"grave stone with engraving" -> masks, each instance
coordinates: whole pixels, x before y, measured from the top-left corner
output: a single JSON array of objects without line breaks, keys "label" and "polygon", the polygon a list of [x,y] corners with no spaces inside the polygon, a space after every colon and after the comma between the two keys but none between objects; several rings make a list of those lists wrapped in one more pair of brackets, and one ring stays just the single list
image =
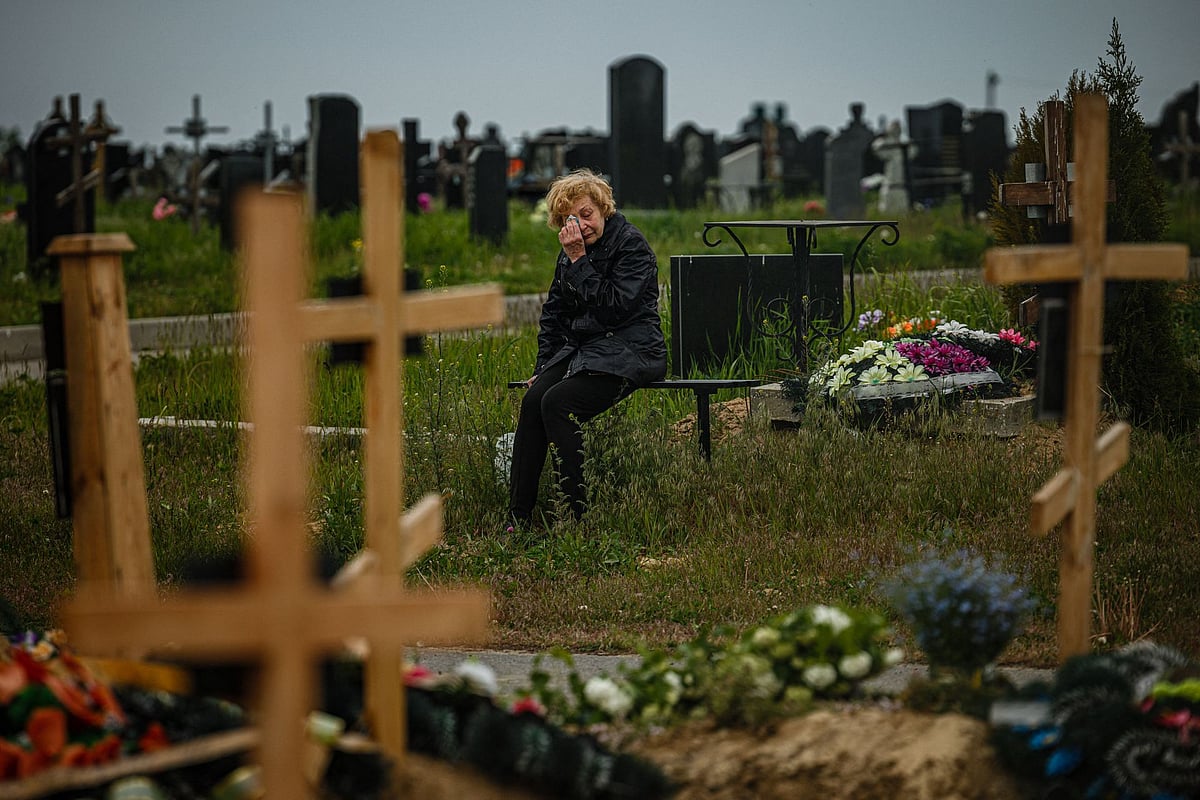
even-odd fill
[{"label": "grave stone with engraving", "polygon": [[347,95],[325,94],[308,97],[309,121],[306,166],[310,213],[335,215],[359,207],[359,146],[360,110],[357,101]]},{"label": "grave stone with engraving", "polygon": [[756,205],[761,195],[762,183],[762,146],[756,143],[747,145],[721,158],[719,164],[719,204],[723,212],[744,213]]},{"label": "grave stone with engraving", "polygon": [[825,191],[828,214],[832,219],[859,219],[865,214],[865,203],[860,182],[865,174],[864,161],[874,137],[874,132],[862,120],[863,106],[860,102],[850,105],[851,119],[835,136],[826,143],[825,160]]},{"label": "grave stone with engraving", "polygon": [[506,151],[502,146],[482,145],[475,148],[468,160],[467,179],[467,205],[469,226],[472,236],[490,241],[494,244],[500,244],[506,238],[508,230],[507,161]]},{"label": "grave stone with engraving", "polygon": [[609,126],[611,134],[611,151],[612,183],[617,205],[656,209],[667,207],[667,190],[664,177],[668,174],[665,138],[665,70],[659,62],[643,56],[635,56],[613,64],[609,69]]},{"label": "grave stone with engraving", "polygon": [[676,209],[694,208],[705,200],[709,180],[717,177],[719,166],[717,159],[715,133],[702,131],[694,124],[689,122],[680,127],[671,143],[671,193]]}]

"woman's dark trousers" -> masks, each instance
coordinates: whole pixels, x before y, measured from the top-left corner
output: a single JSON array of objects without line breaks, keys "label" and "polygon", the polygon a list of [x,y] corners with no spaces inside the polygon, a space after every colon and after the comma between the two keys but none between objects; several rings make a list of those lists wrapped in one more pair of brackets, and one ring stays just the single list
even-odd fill
[{"label": "woman's dark trousers", "polygon": [[513,447],[510,481],[510,518],[519,523],[528,523],[536,503],[541,474],[548,450],[553,454],[559,488],[568,500],[572,512],[577,519],[586,512],[587,494],[583,471],[583,424],[613,406],[635,389],[628,380],[615,375],[585,371],[566,377],[570,358],[542,371],[523,397]]}]

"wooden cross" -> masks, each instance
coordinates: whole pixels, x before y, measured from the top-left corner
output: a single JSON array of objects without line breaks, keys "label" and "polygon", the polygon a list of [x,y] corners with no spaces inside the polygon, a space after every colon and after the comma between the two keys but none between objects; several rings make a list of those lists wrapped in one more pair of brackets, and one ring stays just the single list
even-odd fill
[{"label": "wooden cross", "polygon": [[73,547],[77,579],[85,584],[105,585],[122,597],[145,598],[154,594],[155,579],[133,377],[121,254],[135,249],[125,234],[77,234],[56,237],[46,251],[60,263],[70,445]]},{"label": "wooden cross", "polygon": [[1190,162],[1193,156],[1200,154],[1200,144],[1192,141],[1189,130],[1188,111],[1181,110],[1178,115],[1178,139],[1165,145],[1164,150],[1174,155],[1179,159],[1180,171],[1180,185],[1186,189],[1190,182]]},{"label": "wooden cross", "polygon": [[1064,467],[1037,492],[1032,500],[1031,532],[1042,536],[1061,521],[1066,521],[1060,564],[1060,592],[1058,616],[1059,657],[1062,661],[1089,650],[1097,487],[1120,468],[1128,458],[1130,426],[1122,421],[1110,427],[1098,440],[1094,439],[1099,416],[1099,386],[1101,369],[1104,285],[1106,280],[1185,279],[1187,271],[1187,246],[1172,244],[1105,245],[1108,144],[1107,103],[1103,95],[1080,95],[1075,103],[1074,144],[1078,167],[1072,200],[1075,209],[1072,244],[991,248],[985,256],[985,280],[997,284],[1069,282],[1070,331],[1065,419]]},{"label": "wooden cross", "polygon": [[206,135],[228,133],[228,126],[209,126],[201,114],[201,95],[192,95],[192,116],[184,121],[181,126],[172,126],[165,129],[166,133],[182,134],[193,141],[194,157],[189,169],[189,185],[191,212],[191,228],[193,235],[199,234],[200,226],[200,214],[204,203],[201,197],[201,190],[203,185],[201,141]]},{"label": "wooden cross", "polygon": [[[112,135],[120,131],[106,120],[102,101],[97,100],[93,117],[84,128],[80,111],[80,95],[72,94],[69,99],[70,116],[68,120],[68,133],[48,140],[46,146],[52,148],[67,147],[71,148],[72,183],[56,194],[57,205],[61,207],[74,200],[73,229],[75,233],[84,233],[86,229],[85,194],[96,187],[103,179],[103,144]],[[98,143],[98,157],[88,173],[83,173],[83,153],[92,142]]]},{"label": "wooden cross", "polygon": [[[238,590],[184,590],[156,608],[82,591],[66,610],[65,619],[73,640],[82,651],[128,642],[170,647],[181,655],[212,659],[258,659],[262,665],[257,718],[263,732],[257,753],[270,797],[301,798],[308,793],[300,767],[304,743],[303,719],[313,705],[316,660],[356,636],[371,641],[367,705],[377,737],[395,759],[403,759],[404,719],[401,662],[403,642],[479,638],[487,632],[487,597],[476,592],[416,592],[403,589],[403,568],[441,534],[441,513],[437,496],[424,499],[401,519],[403,496],[400,342],[408,332],[461,328],[502,318],[503,298],[498,288],[467,288],[416,298],[402,297],[399,278],[402,256],[399,140],[391,131],[369,133],[363,150],[364,182],[365,296],[302,304],[304,249],[302,198],[292,194],[247,193],[241,204],[242,229],[248,231],[244,253],[249,337],[248,414],[256,426],[249,453],[248,493],[251,519],[249,581]],[[349,589],[331,590],[315,583],[307,538],[306,485],[309,475],[303,438],[306,341],[366,341],[365,521],[368,546],[378,551],[379,568],[371,581],[360,581]]]},{"label": "wooden cross", "polygon": [[[1000,204],[1025,207],[1030,217],[1045,217],[1047,225],[1060,225],[1070,222],[1074,180],[1069,179],[1070,165],[1067,158],[1066,121],[1066,103],[1059,99],[1045,102],[1043,123],[1045,164],[1026,164],[1026,183],[1001,183],[999,194]],[[1105,181],[1106,199],[1110,202],[1115,201],[1115,182]]]}]

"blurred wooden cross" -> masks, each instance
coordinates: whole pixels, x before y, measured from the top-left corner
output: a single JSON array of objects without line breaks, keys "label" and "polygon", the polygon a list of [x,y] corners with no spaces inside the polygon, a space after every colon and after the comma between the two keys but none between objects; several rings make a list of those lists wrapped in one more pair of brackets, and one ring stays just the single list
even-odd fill
[{"label": "blurred wooden cross", "polygon": [[[252,659],[262,663],[256,718],[262,730],[258,752],[265,788],[271,797],[300,798],[309,794],[301,767],[305,738],[303,720],[314,704],[317,660],[355,636],[371,642],[367,705],[375,735],[397,761],[404,754],[403,642],[482,638],[487,628],[488,598],[478,592],[415,592],[402,587],[403,568],[441,534],[441,513],[436,497],[423,501],[402,520],[403,490],[400,341],[410,331],[460,328],[501,319],[502,296],[498,288],[462,289],[421,298],[403,298],[398,280],[402,257],[399,142],[394,132],[368,133],[363,159],[366,276],[364,297],[301,304],[305,281],[302,201],[297,195],[252,193],[242,201],[248,317],[248,415],[255,424],[249,451],[249,581],[238,589],[222,591],[185,590],[153,609],[104,594],[81,592],[66,611],[65,622],[78,649],[86,651],[128,642],[171,647],[181,655],[213,660]],[[316,584],[307,539],[308,462],[302,430],[306,409],[305,345],[308,341],[365,341],[367,375],[365,464],[367,544],[378,552],[379,569],[372,583],[334,591]]]},{"label": "blurred wooden cross", "polygon": [[1042,536],[1061,521],[1066,521],[1060,564],[1060,592],[1058,616],[1059,660],[1089,651],[1097,487],[1118,470],[1128,458],[1130,426],[1120,421],[1095,440],[1099,409],[1104,287],[1107,280],[1178,280],[1187,277],[1187,249],[1183,244],[1105,244],[1108,153],[1107,102],[1103,95],[1082,95],[1075,98],[1074,145],[1078,167],[1073,193],[1073,244],[993,248],[986,253],[985,280],[996,284],[1069,282],[1070,328],[1065,422],[1064,467],[1037,492],[1032,501],[1031,532]]},{"label": "blurred wooden cross", "polygon": [[[103,147],[108,138],[121,130],[109,123],[105,115],[103,101],[96,101],[93,117],[85,127],[82,123],[79,94],[71,94],[69,100],[68,133],[47,140],[46,145],[51,148],[68,147],[71,151],[72,182],[56,194],[56,204],[60,207],[74,201],[73,232],[78,234],[87,232],[85,204],[85,195],[103,181]],[[97,155],[90,170],[85,175],[83,161],[85,150],[93,143],[97,143]]]}]

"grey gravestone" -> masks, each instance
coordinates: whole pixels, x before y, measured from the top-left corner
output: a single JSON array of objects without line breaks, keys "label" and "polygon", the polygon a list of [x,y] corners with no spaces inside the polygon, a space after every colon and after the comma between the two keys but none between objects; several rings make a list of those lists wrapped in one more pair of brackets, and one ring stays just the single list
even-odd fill
[{"label": "grey gravestone", "polygon": [[693,208],[705,201],[709,180],[717,177],[719,168],[716,152],[715,133],[702,131],[693,123],[686,123],[678,129],[671,145],[671,192],[676,208]]},{"label": "grey gravestone", "polygon": [[826,142],[825,163],[825,191],[828,216],[833,219],[861,219],[865,212],[865,203],[860,182],[864,176],[864,158],[868,152],[874,135],[870,128],[862,121],[863,105],[856,102],[850,106],[852,119],[831,139]]},{"label": "grey gravestone", "polygon": [[311,210],[314,215],[324,213],[334,215],[348,211],[359,206],[359,141],[360,113],[358,104],[353,98],[343,95],[317,95],[308,97],[309,110],[307,156],[307,187]]},{"label": "grey gravestone", "polygon": [[962,152],[963,110],[961,105],[949,100],[926,107],[906,107],[909,136],[918,150],[911,164],[912,171],[911,180],[913,202],[925,205],[938,205],[961,192],[963,167]]},{"label": "grey gravestone", "polygon": [[245,188],[263,185],[265,164],[263,158],[257,155],[248,153],[235,153],[222,158],[220,164],[219,191],[217,209],[217,215],[221,247],[231,252],[239,242],[235,222],[237,218],[237,204],[239,196]]},{"label": "grey gravestone", "polygon": [[719,204],[723,212],[743,213],[755,206],[760,195],[762,187],[762,147],[758,144],[749,144],[721,158],[719,164]]},{"label": "grey gravestone", "polygon": [[[795,309],[794,299],[804,294],[791,254],[729,255],[672,255],[670,265],[671,345],[671,374],[678,377],[709,374],[736,357],[748,353],[763,338],[757,324],[770,312]],[[840,327],[843,311],[842,254],[812,254],[809,261],[808,294],[813,317]],[[797,360],[801,342],[798,329],[785,344],[790,357]]]},{"label": "grey gravestone", "polygon": [[469,226],[472,236],[485,239],[497,245],[504,240],[508,231],[507,157],[504,146],[482,145],[475,148],[468,160],[466,187],[467,205]]},{"label": "grey gravestone", "polygon": [[39,278],[48,276],[53,268],[53,260],[45,256],[45,250],[56,236],[94,230],[95,206],[95,194],[92,189],[84,192],[84,231],[76,230],[73,207],[70,203],[59,205],[56,198],[59,193],[69,187],[73,181],[70,145],[50,146],[50,142],[69,134],[70,126],[62,112],[61,100],[56,100],[54,110],[35,129],[28,143],[29,165],[26,176],[26,200],[19,210],[26,225],[26,240],[27,270],[30,275]]},{"label": "grey gravestone", "polygon": [[969,186],[964,186],[964,198],[969,213],[985,212],[991,200],[992,192],[992,174],[997,175],[1002,180],[1008,166],[1009,152],[1006,135],[1007,123],[1003,111],[976,111],[968,114],[967,121],[963,135],[964,170],[969,177]]},{"label": "grey gravestone", "polygon": [[664,178],[668,173],[665,140],[665,71],[660,63],[644,56],[636,56],[611,65],[609,69],[609,123],[612,153],[612,184],[618,205],[657,209],[667,207],[667,194]]}]

